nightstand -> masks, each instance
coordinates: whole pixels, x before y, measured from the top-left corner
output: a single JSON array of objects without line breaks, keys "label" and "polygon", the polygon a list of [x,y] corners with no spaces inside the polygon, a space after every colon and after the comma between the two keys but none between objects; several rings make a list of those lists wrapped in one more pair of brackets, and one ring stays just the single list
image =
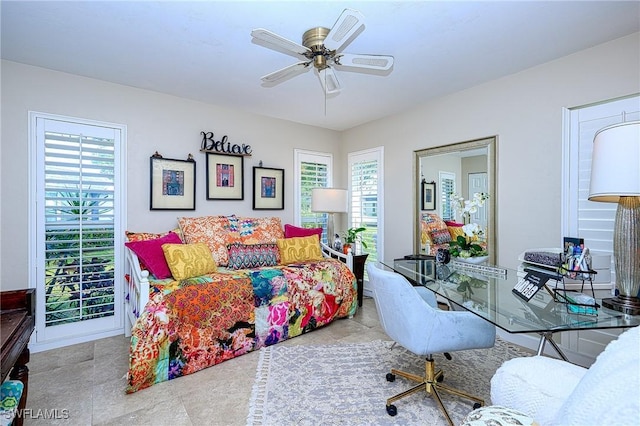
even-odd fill
[{"label": "nightstand", "polygon": [[357,282],[357,294],[358,306],[361,307],[363,302],[364,279],[363,281],[365,264],[368,254],[362,254],[360,255],[353,255],[353,272],[356,278]]}]

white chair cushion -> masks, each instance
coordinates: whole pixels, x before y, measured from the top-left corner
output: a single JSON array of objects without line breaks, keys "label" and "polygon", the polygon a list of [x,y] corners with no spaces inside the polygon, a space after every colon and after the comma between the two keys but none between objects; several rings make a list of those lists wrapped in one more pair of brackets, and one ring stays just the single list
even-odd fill
[{"label": "white chair cushion", "polygon": [[583,376],[587,371],[587,369],[553,358],[542,356],[532,356],[512,359],[504,363],[496,372],[491,380],[491,398],[492,404],[516,409],[535,419],[540,425],[546,425],[552,422],[557,412]]}]

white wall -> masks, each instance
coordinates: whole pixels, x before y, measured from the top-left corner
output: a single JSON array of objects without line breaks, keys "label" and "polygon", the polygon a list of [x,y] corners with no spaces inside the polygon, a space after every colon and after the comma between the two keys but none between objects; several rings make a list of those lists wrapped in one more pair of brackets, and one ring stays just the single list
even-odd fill
[{"label": "white wall", "polygon": [[[2,121],[0,201],[0,282],[3,289],[28,287],[28,164],[27,111],[31,110],[125,124],[128,128],[128,229],[158,231],[172,227],[178,215],[221,214],[233,213],[251,215],[251,167],[262,160],[265,166],[284,168],[286,172],[285,211],[273,211],[285,221],[292,221],[292,194],[293,148],[300,148],[335,152],[335,183],[345,185],[346,152],[385,145],[385,257],[390,258],[410,253],[413,245],[413,196],[414,192],[413,150],[498,135],[497,195],[498,261],[503,266],[516,267],[516,256],[526,248],[556,246],[561,242],[560,225],[562,108],[578,106],[640,92],[640,33],[631,35],[501,79],[425,103],[421,107],[340,133],[254,115],[147,91],[23,65],[2,61]],[[204,155],[198,152],[202,129],[228,135],[231,142],[250,143],[255,153],[245,161],[245,201],[205,201]],[[197,212],[149,212],[149,156],[156,150],[167,158],[185,158],[190,151],[197,160]]]},{"label": "white wall", "polygon": [[385,256],[389,259],[411,253],[413,238],[413,196],[414,192],[413,150],[498,135],[497,162],[497,212],[498,264],[508,267],[517,267],[517,254],[528,248],[558,246],[561,242],[561,196],[562,108],[579,106],[640,92],[640,32],[608,43],[603,44],[528,70],[432,101],[410,111],[360,126],[342,133],[345,145],[352,151],[393,141],[385,152],[385,195]]},{"label": "white wall", "polygon": [[[6,61],[2,61],[1,191],[0,212],[2,219],[0,230],[1,257],[0,262],[0,281],[3,290],[28,287],[29,260],[28,255],[28,180],[29,176],[28,151],[28,111],[45,112],[127,125],[128,137],[127,229],[152,232],[168,230],[175,226],[177,217],[213,214],[236,214],[250,216],[280,216],[284,224],[293,221],[293,149],[297,148],[337,153],[335,164],[346,164],[346,160],[341,158],[338,146],[340,139],[337,132],[246,113],[166,95]],[[244,201],[207,201],[205,193],[205,154],[199,152],[201,139],[200,131],[213,131],[217,138],[227,134],[230,142],[251,144],[254,154],[244,159]],[[149,211],[149,158],[156,150],[166,158],[186,159],[191,152],[196,160],[196,211]],[[252,169],[261,159],[264,167],[285,168],[285,211],[252,211]]]}]

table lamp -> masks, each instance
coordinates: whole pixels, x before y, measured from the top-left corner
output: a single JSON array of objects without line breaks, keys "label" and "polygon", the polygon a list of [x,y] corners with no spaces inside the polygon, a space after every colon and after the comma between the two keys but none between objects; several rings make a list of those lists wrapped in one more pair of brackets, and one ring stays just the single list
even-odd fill
[{"label": "table lamp", "polygon": [[632,121],[606,127],[595,133],[593,147],[589,201],[618,202],[615,219],[613,242],[613,250],[617,295],[612,298],[603,299],[602,305],[606,307],[632,315],[640,314],[640,301],[639,297],[640,281],[640,121]]},{"label": "table lamp", "polygon": [[328,213],[327,230],[327,241],[329,246],[333,248],[334,234],[334,213],[344,213],[348,211],[347,197],[348,193],[346,189],[330,188],[314,188],[312,190],[311,211],[318,213]]}]

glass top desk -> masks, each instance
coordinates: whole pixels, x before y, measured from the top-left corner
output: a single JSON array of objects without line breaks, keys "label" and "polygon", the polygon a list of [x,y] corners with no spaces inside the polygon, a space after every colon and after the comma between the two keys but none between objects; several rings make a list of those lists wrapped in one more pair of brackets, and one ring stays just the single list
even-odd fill
[{"label": "glass top desk", "polygon": [[518,281],[517,271],[511,269],[461,264],[452,262],[447,265],[437,264],[434,259],[423,258],[421,259],[395,259],[389,262],[383,261],[382,264],[407,278],[413,285],[426,287],[453,304],[451,307],[455,310],[465,309],[481,317],[509,333],[537,333],[541,336],[537,352],[538,356],[543,353],[545,344],[548,341],[563,359],[568,360],[559,347],[553,340],[553,333],[570,330],[578,330],[633,327],[640,325],[640,316],[633,316],[601,307],[597,311],[597,315],[569,313],[566,304],[555,301],[551,293],[542,288],[528,302],[514,294],[512,290]]}]

